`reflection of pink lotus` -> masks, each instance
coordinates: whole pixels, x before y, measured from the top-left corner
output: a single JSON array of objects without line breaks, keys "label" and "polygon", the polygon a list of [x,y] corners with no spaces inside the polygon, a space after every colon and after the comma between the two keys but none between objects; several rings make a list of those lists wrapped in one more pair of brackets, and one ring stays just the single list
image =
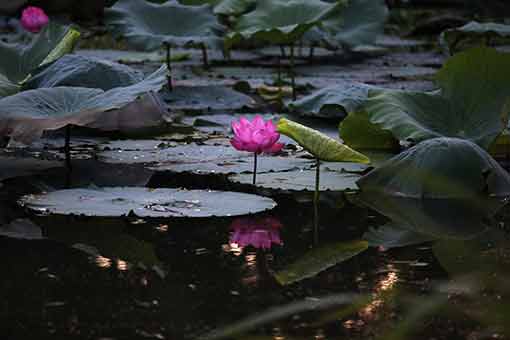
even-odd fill
[{"label": "reflection of pink lotus", "polygon": [[48,16],[45,13],[42,9],[37,7],[29,6],[23,10],[21,18],[21,23],[24,28],[28,31],[34,33],[38,33],[44,26],[48,24],[49,20]]},{"label": "reflection of pink lotus", "polygon": [[277,219],[273,218],[256,219],[250,218],[240,218],[233,221],[231,228],[233,230],[230,237],[230,243],[234,243],[241,247],[245,247],[250,245],[258,249],[270,249],[273,244],[281,245],[283,244],[280,238],[280,234],[279,229],[283,226]]}]

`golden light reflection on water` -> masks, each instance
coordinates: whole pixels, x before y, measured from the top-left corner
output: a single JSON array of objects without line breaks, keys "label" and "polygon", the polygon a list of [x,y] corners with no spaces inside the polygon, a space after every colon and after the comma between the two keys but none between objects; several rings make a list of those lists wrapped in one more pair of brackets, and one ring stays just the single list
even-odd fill
[{"label": "golden light reflection on water", "polygon": [[117,270],[121,271],[125,271],[129,269],[129,265],[128,262],[119,259],[115,260],[99,255],[94,258],[94,263],[99,267],[105,269],[111,268],[114,265]]},{"label": "golden light reflection on water", "polygon": [[347,329],[358,329],[364,326],[369,321],[378,319],[379,317],[378,313],[382,310],[387,301],[385,295],[394,288],[399,280],[398,273],[392,265],[388,265],[387,269],[389,270],[387,274],[382,277],[375,285],[372,295],[372,300],[366,305],[362,307],[360,311],[358,311],[358,319],[351,319],[344,322],[343,327]]}]

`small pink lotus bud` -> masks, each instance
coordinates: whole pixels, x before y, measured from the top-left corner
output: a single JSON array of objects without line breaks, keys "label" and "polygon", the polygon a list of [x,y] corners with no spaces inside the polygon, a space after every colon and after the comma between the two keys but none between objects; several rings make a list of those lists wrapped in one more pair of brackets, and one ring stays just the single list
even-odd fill
[{"label": "small pink lotus bud", "polygon": [[44,26],[48,24],[49,20],[48,16],[45,13],[42,9],[37,7],[29,6],[23,10],[21,18],[21,23],[24,28],[28,31],[34,33],[38,33]]},{"label": "small pink lotus bud", "polygon": [[235,136],[231,140],[232,146],[238,150],[253,152],[257,154],[263,153],[274,153],[279,152],[282,148],[284,144],[276,142],[280,139],[280,134],[276,132],[276,128],[271,119],[265,122],[261,116],[257,115],[252,122],[243,117],[240,118],[239,122],[234,121],[231,125]]},{"label": "small pink lotus bud", "polygon": [[280,238],[280,228],[282,228],[280,221],[274,218],[268,217],[263,219],[243,218],[239,218],[233,221],[231,227],[232,233],[231,233],[229,242],[234,243],[241,247],[252,246],[257,249],[270,249],[273,244],[282,245],[283,243]]}]

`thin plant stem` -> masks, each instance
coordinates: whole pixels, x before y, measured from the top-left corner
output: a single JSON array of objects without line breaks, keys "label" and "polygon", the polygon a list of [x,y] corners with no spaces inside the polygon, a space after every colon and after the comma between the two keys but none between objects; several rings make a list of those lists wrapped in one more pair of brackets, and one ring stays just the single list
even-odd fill
[{"label": "thin plant stem", "polygon": [[315,46],[312,45],[310,48],[309,53],[309,63],[313,63],[314,56]]},{"label": "thin plant stem", "polygon": [[278,57],[278,73],[277,82],[278,86],[281,86],[282,82],[281,71],[281,57]]},{"label": "thin plant stem", "polygon": [[256,183],[257,167],[257,154],[255,151],[254,156],[254,161],[253,178],[253,185],[257,184]]},{"label": "thin plant stem", "polygon": [[316,162],[316,167],[315,188],[313,201],[314,209],[314,243],[316,244],[318,243],[318,239],[319,217],[319,208],[320,192],[319,187],[320,189],[320,161],[317,157]]},{"label": "thin plant stem", "polygon": [[201,45],[200,44],[202,53],[203,67],[206,69],[210,68],[209,67],[208,54],[207,50],[207,46],[203,43]]},{"label": "thin plant stem", "polygon": [[283,45],[280,45],[280,50],[281,56],[282,58],[286,58],[286,56],[285,49]]},{"label": "thin plant stem", "polygon": [[165,41],[164,45],[166,49],[166,54],[167,74],[167,82],[169,91],[172,91],[173,89],[172,75],[171,56],[171,47],[170,43],[166,42]]},{"label": "thin plant stem", "polygon": [[291,44],[290,47],[290,72],[291,80],[292,94],[292,98],[295,102],[296,98],[297,100],[296,91],[295,77],[294,70],[294,44]]},{"label": "thin plant stem", "polygon": [[70,143],[71,135],[71,125],[67,125],[65,129],[65,142],[64,149],[65,157],[66,167],[69,172],[72,170],[71,157],[71,147]]}]

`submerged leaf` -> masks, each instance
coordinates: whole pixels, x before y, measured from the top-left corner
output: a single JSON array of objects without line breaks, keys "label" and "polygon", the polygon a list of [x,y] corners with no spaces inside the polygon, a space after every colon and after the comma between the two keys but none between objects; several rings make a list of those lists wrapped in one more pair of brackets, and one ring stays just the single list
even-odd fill
[{"label": "submerged leaf", "polygon": [[204,190],[158,189],[135,187],[109,187],[98,189],[70,189],[51,192],[45,194],[24,196],[20,201],[22,205],[35,212],[62,215],[79,215],[103,217],[116,217],[125,216],[132,213],[140,217],[190,217],[235,216],[256,213],[272,209],[276,206],[275,202],[269,198],[244,193]]},{"label": "submerged leaf", "polygon": [[324,161],[341,162],[355,162],[367,164],[371,161],[366,156],[340,143],[340,142],[317,131],[295,122],[282,118],[278,122],[277,128],[279,132],[293,139],[314,156],[320,160]]},{"label": "submerged leaf", "polygon": [[383,129],[390,130],[396,138],[400,140],[418,142],[427,139],[438,137],[454,137],[467,139],[487,148],[502,131],[508,119],[510,98],[510,54],[498,52],[490,48],[475,48],[451,57],[437,74],[436,79],[441,91],[434,93],[407,92],[390,90],[378,92],[368,100],[366,107],[371,123],[380,125]]},{"label": "submerged leaf", "polygon": [[285,269],[278,272],[275,275],[276,280],[282,285],[286,285],[312,277],[329,268],[356,256],[368,248],[368,241],[356,241],[332,243],[311,250]]},{"label": "submerged leaf", "polygon": [[363,177],[357,183],[362,191],[383,193],[394,196],[413,198],[454,198],[488,196],[502,197],[510,195],[510,176],[488,153],[472,142],[456,138],[435,138],[423,142],[397,155]]},{"label": "submerged leaf", "polygon": [[199,6],[184,6],[173,0],[160,4],[151,3],[144,0],[119,0],[112,8],[105,11],[107,24],[113,27],[117,33],[125,38],[128,44],[138,49],[149,51],[160,49],[164,43],[176,46],[203,44],[210,45],[216,43],[218,38],[215,32],[220,28],[216,18],[209,5]]}]

